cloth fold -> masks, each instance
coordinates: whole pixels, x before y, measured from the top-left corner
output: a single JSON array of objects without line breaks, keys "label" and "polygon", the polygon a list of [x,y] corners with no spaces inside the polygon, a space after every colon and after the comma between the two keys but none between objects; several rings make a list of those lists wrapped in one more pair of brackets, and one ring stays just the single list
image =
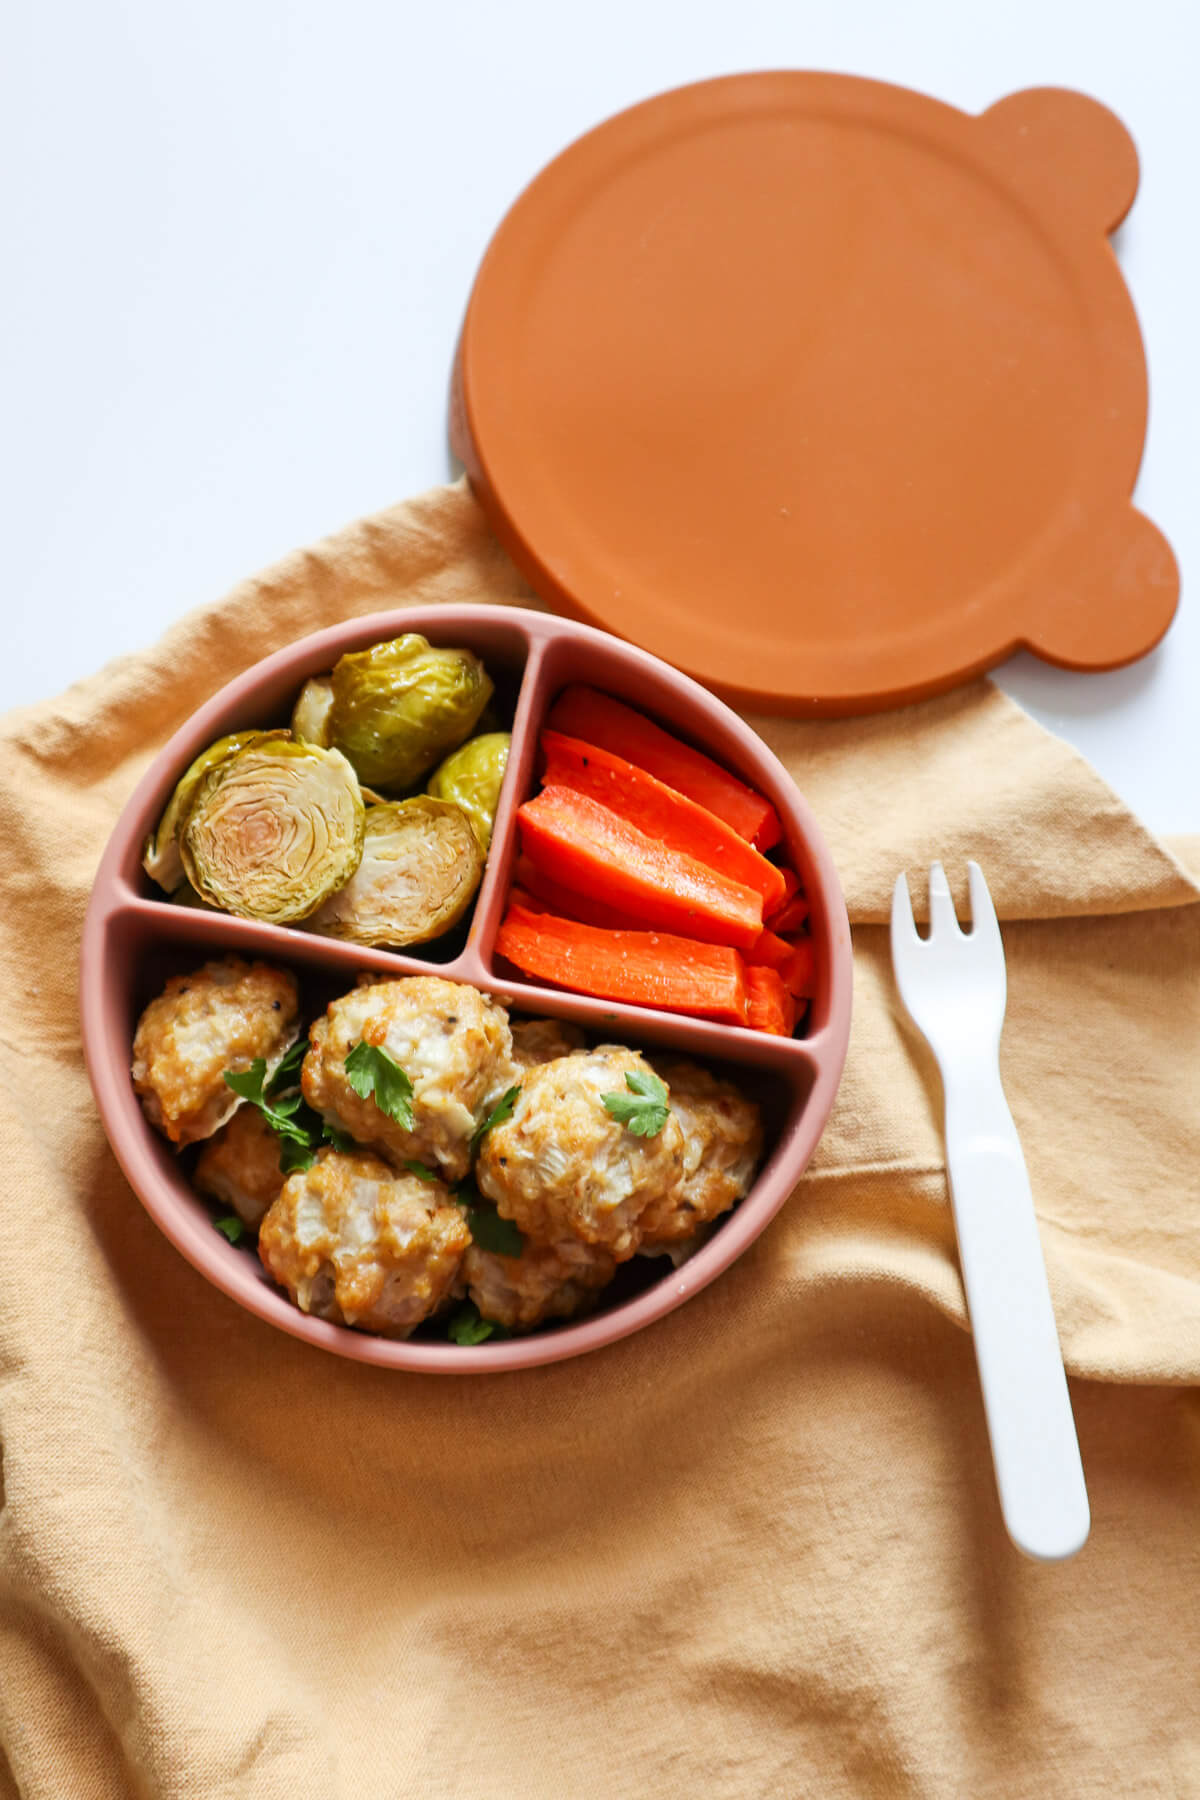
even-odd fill
[{"label": "cloth fold", "polygon": [[[777,1220],[727,1275],[655,1328],[589,1358],[518,1376],[466,1380],[398,1376],[329,1358],[273,1331],[216,1293],[165,1243],[123,1181],[96,1121],[78,1046],[74,966],[89,882],[118,811],[149,758],[208,692],[279,645],[340,619],[415,602],[532,603],[462,483],[364,520],[187,618],[154,648],[0,724],[3,932],[0,942],[0,1452],[0,1797],[446,1796],[975,1796],[1200,1793],[1195,1693],[1200,1350],[1200,1138],[1194,1084],[1200,1053],[1200,841],[1155,841],[1087,766],[985,681],[903,712],[838,722],[753,721],[807,794],[835,852],[854,922],[856,995],[851,1050],[837,1105],[809,1170]],[[906,867],[915,896],[933,856],[943,859],[961,904],[965,858],[980,860],[1004,920],[1010,995],[1002,1067],[1029,1163],[1093,1501],[1094,1538],[1074,1565],[1039,1569],[1018,1559],[1000,1526],[947,1202],[937,1072],[894,995],[884,925],[895,872]]]}]

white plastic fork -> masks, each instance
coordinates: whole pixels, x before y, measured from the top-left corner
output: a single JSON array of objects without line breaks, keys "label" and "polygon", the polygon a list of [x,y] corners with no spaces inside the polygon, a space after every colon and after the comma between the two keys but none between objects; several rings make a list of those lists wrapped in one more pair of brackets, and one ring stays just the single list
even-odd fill
[{"label": "white plastic fork", "polygon": [[896,879],[891,916],[891,947],[894,972],[902,1001],[938,1061],[944,1090],[946,1151],[953,1215],[1003,1519],[1016,1547],[1037,1560],[1059,1560],[1076,1554],[1089,1536],[1090,1510],[1027,1170],[999,1073],[999,1045],[1006,1004],[1006,965],[996,914],[980,867],[968,862],[972,930],[960,931],[944,869],[936,862],[930,868],[930,936],[917,934],[905,874]]}]

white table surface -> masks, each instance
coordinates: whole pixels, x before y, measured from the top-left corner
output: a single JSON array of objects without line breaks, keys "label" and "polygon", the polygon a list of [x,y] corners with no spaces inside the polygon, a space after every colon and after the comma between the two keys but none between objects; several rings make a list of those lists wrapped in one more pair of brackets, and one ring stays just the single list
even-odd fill
[{"label": "white table surface", "polygon": [[986,8],[956,0],[721,0],[510,1],[436,6],[365,0],[117,0],[50,4],[11,9],[0,67],[0,241],[4,246],[0,476],[4,489],[6,655],[0,663],[0,707],[33,701],[154,638],[177,617],[288,550],[356,516],[451,476],[444,421],[447,374],[463,305],[489,235],[520,188],[570,139],[622,106],[688,80],[767,66],[831,68],[906,84],[973,112],[1021,86],[1064,84],[1096,94],[1125,119],[1142,153],[1142,191],[1116,245],[1143,327],[1151,378],[1151,423],[1136,501],[1170,537],[1186,576],[1182,611],[1161,650],[1128,671],[1075,677],[1018,657],[999,678],[1039,718],[1075,743],[1156,830],[1200,832],[1200,610],[1186,583],[1200,564],[1200,365],[1196,185],[1200,175],[1199,10],[1191,0],[1009,0]]}]

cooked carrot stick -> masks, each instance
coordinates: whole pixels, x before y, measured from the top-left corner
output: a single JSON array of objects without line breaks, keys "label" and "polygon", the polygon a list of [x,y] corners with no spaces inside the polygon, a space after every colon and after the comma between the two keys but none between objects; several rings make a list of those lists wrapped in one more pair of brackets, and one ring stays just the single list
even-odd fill
[{"label": "cooked carrot stick", "polygon": [[782,904],[787,891],[782,871],[758,852],[724,820],[611,751],[547,729],[540,740],[547,759],[542,783],[586,794],[668,848],[679,851],[739,883],[759,891],[765,912]]},{"label": "cooked carrot stick", "polygon": [[643,924],[629,914],[595,900],[587,895],[576,893],[552,879],[525,854],[516,859],[513,871],[514,895],[518,888],[523,889],[538,902],[541,909],[605,929],[644,929]]},{"label": "cooked carrot stick", "polygon": [[815,993],[815,950],[811,937],[805,937],[795,941],[789,960],[779,971],[784,984],[793,996],[803,999],[811,998]]},{"label": "cooked carrot stick", "polygon": [[791,964],[796,947],[769,929],[764,929],[756,943],[743,953],[747,964],[769,966],[781,973]]},{"label": "cooked carrot stick", "polygon": [[678,740],[640,713],[590,687],[575,685],[565,689],[549,714],[548,725],[553,730],[613,752],[725,820],[743,838],[764,852],[782,839],[779,818],[770,803],[707,756]]},{"label": "cooked carrot stick", "polygon": [[796,1002],[774,969],[760,965],[746,967],[747,1024],[752,1028],[777,1035],[790,1037],[794,1031],[797,1017]]},{"label": "cooked carrot stick", "polygon": [[774,933],[781,936],[787,936],[801,929],[809,918],[810,910],[807,898],[802,893],[797,893],[791,898],[774,914],[767,918],[766,925]]},{"label": "cooked carrot stick", "polygon": [[530,977],[597,998],[741,1025],[746,1023],[746,971],[738,951],[659,932],[607,931],[535,911],[511,902],[496,937],[496,951]]},{"label": "cooked carrot stick", "polygon": [[762,895],[655,841],[588,796],[557,787],[548,787],[517,810],[522,844],[526,854],[556,882],[635,917],[646,927],[656,927],[706,942],[749,948],[762,933]]}]

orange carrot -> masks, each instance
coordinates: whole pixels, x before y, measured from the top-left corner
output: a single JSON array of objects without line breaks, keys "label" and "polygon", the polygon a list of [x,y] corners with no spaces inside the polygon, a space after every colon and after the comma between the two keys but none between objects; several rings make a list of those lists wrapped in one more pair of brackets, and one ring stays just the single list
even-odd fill
[{"label": "orange carrot", "polygon": [[565,688],[550,713],[548,723],[553,730],[613,752],[726,821],[743,838],[763,852],[781,841],[780,820],[770,803],[707,756],[678,740],[640,713],[590,687],[578,685]]},{"label": "orange carrot", "polygon": [[805,937],[795,941],[789,961],[779,972],[786,987],[793,996],[802,999],[811,998],[815,993],[815,953],[812,937]]},{"label": "orange carrot", "polygon": [[790,1038],[795,1028],[797,1015],[796,1002],[774,969],[763,966],[747,966],[746,971],[747,1023],[751,1028]]},{"label": "orange carrot", "polygon": [[550,786],[517,810],[522,845],[527,855],[555,882],[637,918],[645,927],[656,927],[706,942],[749,948],[762,930],[762,895],[659,843],[586,795]]},{"label": "orange carrot", "polygon": [[744,953],[747,964],[769,966],[781,973],[792,962],[795,947],[769,929],[764,929],[756,943]]},{"label": "orange carrot", "polygon": [[652,931],[608,931],[531,910],[513,901],[502,922],[496,938],[496,951],[529,977],[601,999],[744,1026],[747,1015],[747,972],[738,951]]},{"label": "orange carrot", "polygon": [[767,919],[766,924],[771,931],[781,936],[787,936],[801,929],[809,918],[810,908],[807,899],[803,894],[798,893],[782,906],[778,911]]},{"label": "orange carrot", "polygon": [[642,923],[629,914],[577,893],[553,880],[526,855],[517,857],[513,872],[513,897],[519,887],[540,904],[535,910],[547,910],[560,916],[607,929],[643,929]]},{"label": "orange carrot", "polygon": [[546,756],[543,785],[562,787],[586,794],[659,842],[760,893],[765,911],[782,904],[787,892],[783,874],[721,818],[609,750],[549,730],[542,733],[541,744]]}]

